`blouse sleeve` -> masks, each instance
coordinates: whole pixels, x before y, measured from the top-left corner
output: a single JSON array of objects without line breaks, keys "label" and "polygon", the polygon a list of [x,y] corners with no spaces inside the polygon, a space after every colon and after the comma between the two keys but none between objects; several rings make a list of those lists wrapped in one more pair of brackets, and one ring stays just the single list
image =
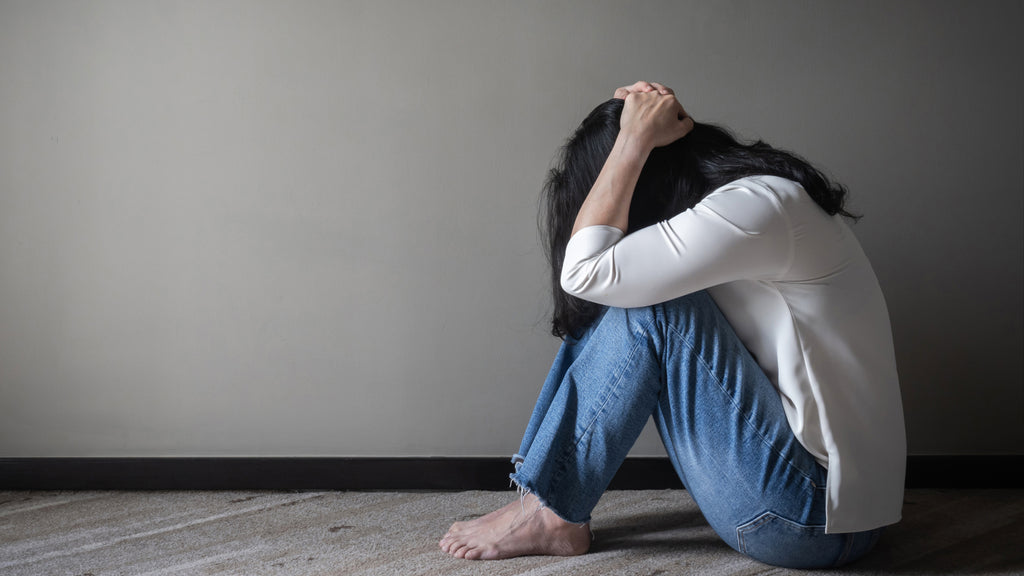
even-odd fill
[{"label": "blouse sleeve", "polygon": [[765,183],[752,179],[743,179],[714,191],[695,206],[667,220],[624,236],[621,230],[608,226],[593,226],[578,230],[568,243],[561,273],[561,286],[567,293],[589,301],[615,307],[641,307],[667,301],[705,288],[740,279],[771,279],[781,277],[789,267],[792,256],[792,235],[789,222],[778,198]]}]

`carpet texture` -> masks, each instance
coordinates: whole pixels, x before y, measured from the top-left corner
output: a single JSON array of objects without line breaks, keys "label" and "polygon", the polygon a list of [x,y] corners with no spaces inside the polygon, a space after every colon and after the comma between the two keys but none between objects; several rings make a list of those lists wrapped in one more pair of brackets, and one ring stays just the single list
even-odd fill
[{"label": "carpet texture", "polygon": [[[595,541],[590,554],[571,558],[530,557],[493,562],[475,562],[449,558],[436,545],[451,521],[476,517],[508,502],[515,492],[0,492],[0,574],[5,576],[40,575],[98,576],[105,575],[412,575],[661,575],[684,574],[718,575],[819,574],[815,572],[784,570],[760,564],[732,551],[716,537],[685,490],[607,492],[594,514]],[[888,529],[875,551],[861,562],[825,574],[864,575],[895,574],[961,574],[994,575],[1024,574],[1024,490],[912,490],[907,493],[903,522]]]}]

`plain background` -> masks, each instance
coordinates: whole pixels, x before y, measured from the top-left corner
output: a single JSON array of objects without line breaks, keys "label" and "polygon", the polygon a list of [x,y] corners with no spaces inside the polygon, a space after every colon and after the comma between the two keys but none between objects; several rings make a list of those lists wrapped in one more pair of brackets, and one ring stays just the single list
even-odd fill
[{"label": "plain background", "polygon": [[[619,86],[643,79],[669,84],[697,120],[725,123],[743,135],[797,151],[850,187],[853,208],[866,216],[854,229],[872,260],[890,306],[912,454],[1024,454],[1024,379],[1022,375],[1024,170],[1021,2],[821,2],[817,1],[591,2],[41,1],[1,1],[0,6],[0,456],[495,456],[513,453],[558,343],[548,335],[548,285],[536,220],[540,187],[555,152],[580,119]],[[633,454],[663,454],[656,437],[647,432]]]}]

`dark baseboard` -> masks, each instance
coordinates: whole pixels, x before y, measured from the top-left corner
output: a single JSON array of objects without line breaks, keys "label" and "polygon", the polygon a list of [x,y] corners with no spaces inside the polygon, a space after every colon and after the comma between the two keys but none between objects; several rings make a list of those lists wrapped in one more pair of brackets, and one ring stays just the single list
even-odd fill
[{"label": "dark baseboard", "polygon": [[[0,458],[0,490],[318,490],[503,490],[509,488],[508,474],[513,468],[507,458],[392,458],[296,458],[170,457],[166,458]],[[957,456],[909,456],[906,484],[909,488],[1024,488],[1024,476],[1016,473],[1024,464],[1024,455],[961,455]],[[628,458],[612,481],[610,489],[666,489],[683,487],[666,457]]]}]

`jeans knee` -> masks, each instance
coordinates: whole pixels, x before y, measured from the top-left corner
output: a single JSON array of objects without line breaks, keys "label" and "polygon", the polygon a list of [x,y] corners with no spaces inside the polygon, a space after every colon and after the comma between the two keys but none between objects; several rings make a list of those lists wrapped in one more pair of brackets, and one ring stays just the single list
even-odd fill
[{"label": "jeans knee", "polygon": [[655,306],[660,318],[667,324],[683,330],[692,330],[702,326],[713,325],[721,321],[721,314],[717,305],[708,292],[702,290],[675,299],[664,302]]},{"label": "jeans knee", "polygon": [[704,290],[701,290],[655,305],[664,309],[668,313],[676,311],[686,313],[698,309],[702,310],[711,307],[716,307],[715,303],[708,292]]},{"label": "jeans knee", "polygon": [[707,292],[702,290],[668,301],[648,306],[632,308],[607,308],[597,320],[594,326],[600,325],[610,329],[622,329],[635,334],[659,331],[658,327],[673,326],[679,328],[689,325],[699,318],[707,318],[708,311],[718,314],[717,305]]},{"label": "jeans knee", "polygon": [[646,307],[628,308],[609,308],[601,320],[602,324],[610,324],[628,332],[635,333],[644,333],[649,332],[656,323],[659,316],[659,313],[655,306],[644,306]]}]

